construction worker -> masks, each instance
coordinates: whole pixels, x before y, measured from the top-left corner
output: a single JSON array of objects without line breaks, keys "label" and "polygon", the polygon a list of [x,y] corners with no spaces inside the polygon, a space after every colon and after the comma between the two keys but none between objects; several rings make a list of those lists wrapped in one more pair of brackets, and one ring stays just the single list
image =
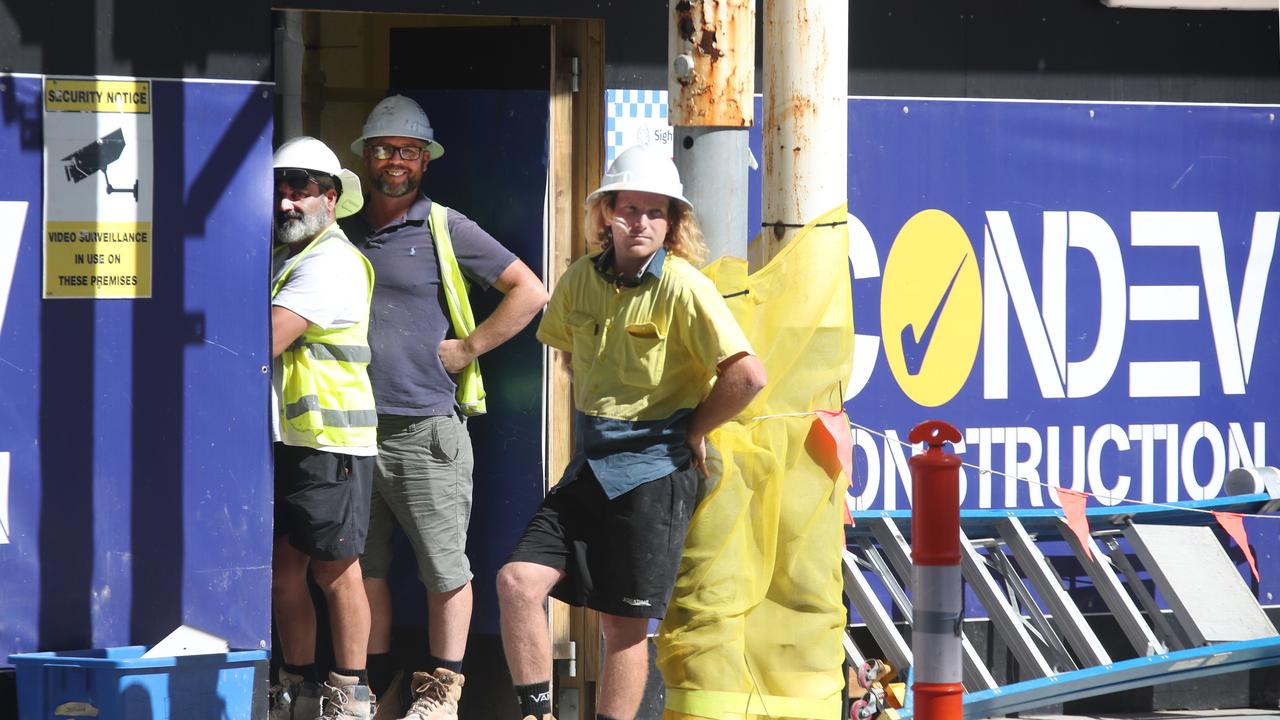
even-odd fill
[{"label": "construction worker", "polygon": [[538,330],[539,340],[570,355],[575,409],[574,454],[559,484],[544,499],[497,578],[503,643],[522,713],[533,720],[550,717],[551,660],[544,605],[547,595],[600,611],[605,653],[596,719],[632,720],[639,706],[649,668],[646,635],[650,618],[662,618],[672,593],[686,530],[697,499],[699,474],[705,475],[706,434],[742,411],[764,386],[767,373],[711,281],[693,266],[706,254],[701,232],[672,160],[659,150],[640,145],[623,152],[608,169],[601,186],[587,197],[585,223],[596,251],[572,264],[558,283]]},{"label": "construction worker", "polygon": [[[421,106],[399,94],[382,100],[373,108],[351,150],[362,155],[371,190],[363,212],[348,219],[343,226],[376,269],[379,280],[375,288],[370,339],[374,354],[370,372],[377,402],[379,459],[375,472],[369,540],[362,563],[373,619],[368,662],[375,688],[389,705],[397,699],[381,692],[391,683],[391,600],[387,580],[393,527],[402,527],[416,555],[419,576],[426,588],[430,660],[412,679],[410,705],[403,717],[412,720],[454,720],[464,680],[461,670],[472,617],[472,571],[464,551],[472,501],[472,450],[465,417],[485,412],[484,395],[477,358],[521,331],[547,302],[545,287],[531,269],[469,218],[428,198],[420,188],[429,162],[438,160],[444,152]],[[505,296],[491,314],[477,325],[468,300],[467,280],[482,288],[495,287]]]},{"label": "construction worker", "polygon": [[[271,322],[272,327],[276,534],[273,549],[273,612],[282,647],[283,665],[269,695],[271,720],[313,720],[317,718],[372,718],[372,703],[365,666],[370,613],[358,562],[365,541],[376,444],[374,398],[366,368],[370,354],[367,334],[374,270],[334,222],[337,218],[359,211],[362,201],[358,176],[341,167],[335,154],[317,139],[299,136],[283,144],[274,155],[275,212]],[[316,617],[307,581],[308,568],[327,599],[335,665],[323,686],[318,685],[315,661]]]}]

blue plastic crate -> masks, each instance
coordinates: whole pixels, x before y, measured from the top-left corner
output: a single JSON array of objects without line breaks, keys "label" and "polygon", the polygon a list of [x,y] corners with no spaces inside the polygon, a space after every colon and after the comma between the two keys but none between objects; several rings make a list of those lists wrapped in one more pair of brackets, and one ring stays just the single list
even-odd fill
[{"label": "blue plastic crate", "polygon": [[127,646],[92,650],[15,654],[8,657],[16,669],[19,720],[58,720],[95,717],[99,720],[253,720],[266,716],[268,653],[262,650],[234,651],[228,653],[177,657],[142,658],[145,646]]}]

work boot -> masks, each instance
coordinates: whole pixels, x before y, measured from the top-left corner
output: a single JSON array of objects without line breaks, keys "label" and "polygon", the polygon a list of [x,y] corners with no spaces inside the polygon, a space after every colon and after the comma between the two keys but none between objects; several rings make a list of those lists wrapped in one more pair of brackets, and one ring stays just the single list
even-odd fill
[{"label": "work boot", "polygon": [[360,684],[358,678],[329,672],[329,682],[323,686],[322,711],[320,717],[324,720],[372,720],[374,713],[374,703],[373,696],[367,685]]},{"label": "work boot", "polygon": [[320,716],[320,690],[319,686],[281,668],[278,672],[278,682],[271,685],[268,692],[268,705],[269,709],[268,720],[318,720]]},{"label": "work boot", "polygon": [[437,668],[433,673],[415,672],[411,685],[413,700],[406,714],[399,720],[457,720],[459,702],[465,680],[464,675],[442,668]]}]

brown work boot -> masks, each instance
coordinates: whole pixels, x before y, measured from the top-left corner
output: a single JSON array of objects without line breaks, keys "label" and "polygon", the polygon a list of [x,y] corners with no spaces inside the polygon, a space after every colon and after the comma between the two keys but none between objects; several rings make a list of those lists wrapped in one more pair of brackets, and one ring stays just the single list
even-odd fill
[{"label": "brown work boot", "polygon": [[367,685],[360,684],[359,679],[330,672],[329,681],[322,686],[322,712],[321,717],[325,720],[373,720],[375,700]]},{"label": "brown work boot", "polygon": [[302,677],[291,673],[282,668],[278,670],[279,681],[270,686],[268,694],[268,720],[316,720],[320,717],[321,695],[320,687],[316,683],[304,681]]},{"label": "brown work boot", "polygon": [[414,673],[411,686],[412,694],[412,704],[401,720],[458,720],[458,706],[465,679],[463,675],[443,668],[437,668],[434,673],[420,672]]}]

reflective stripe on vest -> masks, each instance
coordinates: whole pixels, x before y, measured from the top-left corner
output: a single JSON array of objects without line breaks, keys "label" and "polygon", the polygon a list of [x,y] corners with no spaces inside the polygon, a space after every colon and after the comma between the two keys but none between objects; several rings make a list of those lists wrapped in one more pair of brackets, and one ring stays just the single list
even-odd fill
[{"label": "reflective stripe on vest", "polygon": [[[476,325],[467,292],[466,282],[453,251],[447,223],[447,207],[433,201],[429,215],[430,227],[440,269],[441,279],[454,336],[459,339],[468,337],[474,330]],[[480,415],[486,412],[485,394],[478,359],[473,359],[457,376],[456,400],[462,413],[468,416]]]},{"label": "reflective stripe on vest", "polygon": [[377,412],[367,369],[371,354],[367,338],[369,308],[371,304],[374,276],[372,265],[346,238],[336,225],[332,225],[290,261],[272,288],[271,296],[275,297],[299,261],[323,242],[339,242],[362,264],[369,282],[362,322],[345,328],[325,329],[310,323],[300,337],[281,354],[281,435],[286,444],[314,447],[370,447],[376,445]]}]

